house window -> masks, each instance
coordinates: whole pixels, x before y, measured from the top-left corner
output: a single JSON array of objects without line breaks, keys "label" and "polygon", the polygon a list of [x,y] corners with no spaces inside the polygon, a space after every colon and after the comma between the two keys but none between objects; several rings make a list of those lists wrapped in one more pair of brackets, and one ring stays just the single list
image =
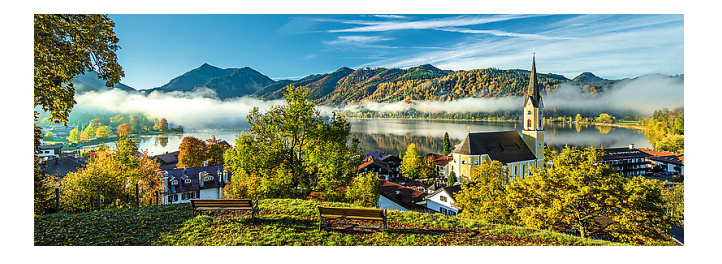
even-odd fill
[{"label": "house window", "polygon": [[443,202],[447,202],[447,197],[445,196],[440,196],[440,200]]},{"label": "house window", "polygon": [[175,179],[171,181],[171,184],[174,185],[178,185],[178,181],[179,180]]},{"label": "house window", "polygon": [[185,183],[188,184],[192,183],[191,182],[191,179],[189,178],[190,179],[185,179]]}]

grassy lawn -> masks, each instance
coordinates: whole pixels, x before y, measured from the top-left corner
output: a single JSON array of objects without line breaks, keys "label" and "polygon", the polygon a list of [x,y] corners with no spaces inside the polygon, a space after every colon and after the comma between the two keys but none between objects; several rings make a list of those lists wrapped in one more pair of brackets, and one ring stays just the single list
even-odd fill
[{"label": "grassy lawn", "polygon": [[248,213],[240,212],[194,213],[188,204],[164,205],[122,209],[76,214],[56,214],[34,218],[34,245],[137,245],[141,246],[158,245],[165,246],[172,245],[195,246],[208,245],[335,246],[445,246],[454,245],[481,246],[486,245],[507,246],[556,245],[623,245],[604,241],[585,239],[549,231],[490,224],[439,214],[425,214],[413,212],[389,211],[386,233],[382,234],[379,230],[381,222],[331,220],[332,225],[318,231],[318,205],[348,207],[353,205],[338,203],[322,203],[304,200],[281,200],[259,200],[260,215],[253,221]]}]

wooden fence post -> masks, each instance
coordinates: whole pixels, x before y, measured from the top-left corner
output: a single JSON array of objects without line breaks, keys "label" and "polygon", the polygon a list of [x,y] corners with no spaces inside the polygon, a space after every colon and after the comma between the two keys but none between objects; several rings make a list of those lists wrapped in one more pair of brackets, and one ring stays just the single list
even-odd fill
[{"label": "wooden fence post", "polygon": [[136,204],[136,208],[140,207],[139,206],[139,187],[137,182],[135,185],[136,189],[135,187]]},{"label": "wooden fence post", "polygon": [[101,198],[101,191],[100,186],[97,191],[97,209],[100,210],[102,209]]},{"label": "wooden fence post", "polygon": [[55,188],[56,204],[56,213],[60,213],[60,209],[59,194],[59,188]]}]

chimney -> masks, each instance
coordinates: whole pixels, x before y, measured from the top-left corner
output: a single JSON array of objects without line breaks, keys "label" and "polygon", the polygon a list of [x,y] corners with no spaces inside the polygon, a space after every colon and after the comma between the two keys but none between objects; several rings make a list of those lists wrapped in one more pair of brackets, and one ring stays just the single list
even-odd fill
[{"label": "chimney", "polygon": [[400,201],[400,191],[397,190],[395,193],[395,200]]},{"label": "chimney", "polygon": [[199,184],[200,188],[203,188],[204,186],[204,181],[203,176],[204,172],[199,172]]},{"label": "chimney", "polygon": [[634,144],[632,143],[629,144],[629,149],[634,149]]},{"label": "chimney", "polygon": [[203,166],[206,167],[208,167],[208,160],[207,160],[203,162]]},{"label": "chimney", "polygon": [[223,174],[225,184],[226,182],[227,184],[229,180],[228,177],[229,174],[228,171],[224,171]]}]

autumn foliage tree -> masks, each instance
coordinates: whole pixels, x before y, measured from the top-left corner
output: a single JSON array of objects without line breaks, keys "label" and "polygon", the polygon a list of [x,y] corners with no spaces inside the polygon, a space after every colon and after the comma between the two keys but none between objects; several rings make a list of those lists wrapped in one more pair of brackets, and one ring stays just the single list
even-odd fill
[{"label": "autumn foliage tree", "polygon": [[124,137],[130,135],[132,132],[132,128],[130,124],[128,123],[124,123],[120,125],[119,125],[116,131],[119,137]]},{"label": "autumn foliage tree", "polygon": [[158,130],[159,130],[163,132],[167,132],[169,130],[168,126],[168,122],[166,118],[161,118],[161,119],[158,124]]},{"label": "autumn foliage tree", "polygon": [[88,160],[86,164],[77,171],[67,174],[61,181],[62,194],[61,199],[61,207],[64,212],[78,212],[87,211],[96,206],[98,197],[98,189],[101,193],[100,200],[102,208],[119,208],[135,206],[136,183],[138,186],[140,205],[148,205],[154,203],[158,193],[164,184],[159,180],[160,174],[159,164],[150,158],[146,150],[139,155],[135,144],[130,138],[117,143],[118,147],[111,149],[104,149],[97,152],[97,156]]},{"label": "autumn foliage tree", "polygon": [[472,169],[470,177],[462,184],[461,189],[456,195],[457,205],[464,209],[460,215],[467,218],[482,220],[486,222],[505,224],[515,224],[517,221],[514,212],[515,207],[511,203],[507,202],[507,196],[508,170],[500,161],[494,161],[490,163],[485,163],[475,169]]},{"label": "autumn foliage tree", "polygon": [[74,99],[75,92],[72,81],[74,77],[88,71],[95,70],[101,79],[106,80],[106,86],[111,87],[124,76],[121,66],[117,62],[117,57],[115,53],[120,48],[117,44],[119,40],[113,31],[114,23],[107,15],[57,14],[35,14],[34,19],[34,107],[41,106],[43,110],[50,113],[50,120],[67,125],[69,113],[76,103]]},{"label": "autumn foliage tree", "polygon": [[405,177],[413,179],[419,178],[420,174],[420,168],[422,164],[422,161],[419,155],[414,143],[410,143],[403,157],[399,168],[402,172]]},{"label": "autumn foliage tree", "polygon": [[[543,170],[536,168],[531,171],[531,176],[511,182],[506,189],[508,201],[516,208],[515,213],[519,219],[519,223],[531,228],[545,228],[561,231],[571,228],[578,230],[583,238],[594,234],[609,234],[624,242],[639,244],[666,244],[662,235],[669,225],[669,220],[664,217],[663,203],[661,197],[661,182],[654,180],[647,180],[640,176],[630,179],[618,174],[608,165],[599,164],[602,153],[591,147],[580,151],[575,148],[565,147],[558,155],[554,152],[548,152],[552,166],[548,166]],[[613,224],[607,225],[602,224],[604,218],[613,220]]]},{"label": "autumn foliage tree", "polygon": [[207,160],[207,147],[206,143],[202,140],[195,137],[188,136],[190,137],[184,137],[179,147],[178,163],[177,166],[178,168],[189,167],[200,167],[204,164],[202,163]]},{"label": "autumn foliage tree", "polygon": [[370,172],[365,172],[357,178],[353,179],[349,187],[347,188],[345,193],[347,201],[354,203],[356,205],[367,207],[376,207],[378,202],[381,186],[379,179]]}]

